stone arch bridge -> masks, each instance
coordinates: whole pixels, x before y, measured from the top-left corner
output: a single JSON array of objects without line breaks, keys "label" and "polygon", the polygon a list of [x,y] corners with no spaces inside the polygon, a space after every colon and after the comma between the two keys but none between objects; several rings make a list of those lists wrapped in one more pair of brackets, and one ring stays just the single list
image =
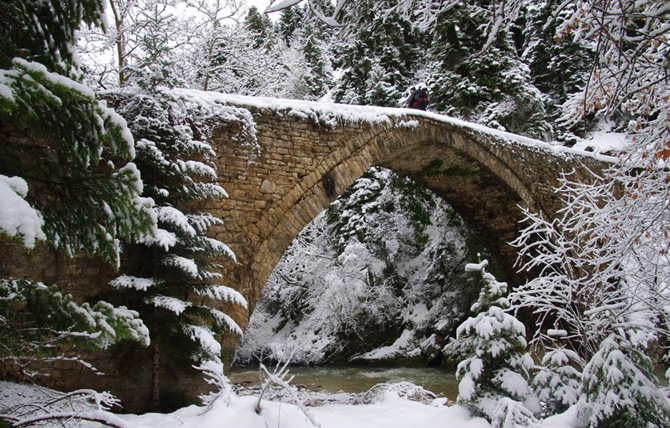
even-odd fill
[{"label": "stone arch bridge", "polygon": [[228,199],[208,204],[203,208],[224,219],[225,224],[215,230],[216,237],[229,245],[237,255],[237,263],[225,263],[224,283],[238,289],[249,300],[249,313],[232,313],[238,321],[245,325],[272,271],[286,249],[302,229],[372,166],[382,166],[412,177],[428,186],[456,209],[469,227],[513,276],[514,250],[508,244],[518,233],[522,206],[554,215],[560,204],[553,191],[561,174],[575,170],[576,179],[587,178],[585,167],[599,171],[608,159],[493,130],[431,113],[400,109],[334,105],[240,97],[223,96],[216,101],[246,109],[251,116],[255,133],[246,144],[239,144],[240,123],[232,122],[215,129],[210,141],[218,154],[218,171],[220,182],[230,195]]}]

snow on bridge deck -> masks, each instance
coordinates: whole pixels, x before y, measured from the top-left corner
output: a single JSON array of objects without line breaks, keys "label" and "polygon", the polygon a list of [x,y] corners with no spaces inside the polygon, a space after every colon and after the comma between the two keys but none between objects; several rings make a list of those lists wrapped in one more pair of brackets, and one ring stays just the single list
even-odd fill
[{"label": "snow on bridge deck", "polygon": [[178,89],[174,91],[179,94],[185,99],[203,105],[214,103],[240,107],[248,107],[254,109],[266,109],[278,112],[286,112],[287,116],[305,119],[312,119],[326,126],[334,127],[343,122],[358,123],[364,122],[373,125],[389,125],[393,123],[392,119],[404,120],[403,125],[409,127],[419,127],[419,118],[439,122],[473,132],[492,137],[499,141],[519,144],[543,150],[554,155],[583,156],[606,162],[615,162],[615,157],[600,154],[596,152],[573,148],[564,146],[557,142],[546,142],[539,140],[465,121],[442,114],[414,109],[370,106],[364,106],[286,99],[245,96],[192,90]]}]

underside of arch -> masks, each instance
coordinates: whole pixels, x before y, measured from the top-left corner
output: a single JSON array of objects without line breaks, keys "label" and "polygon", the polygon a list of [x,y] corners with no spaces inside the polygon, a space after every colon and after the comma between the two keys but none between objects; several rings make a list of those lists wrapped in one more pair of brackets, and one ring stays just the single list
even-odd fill
[{"label": "underside of arch", "polygon": [[349,153],[344,152],[343,158],[333,165],[334,161],[329,158],[316,168],[319,174],[310,178],[311,186],[296,187],[296,192],[290,196],[296,201],[281,215],[273,211],[275,225],[262,242],[252,262],[254,296],[249,296],[253,307],[272,271],[286,249],[302,229],[371,167],[376,165],[385,167],[411,177],[424,184],[448,202],[463,218],[470,230],[474,232],[476,240],[484,244],[507,268],[508,275],[512,277],[515,252],[507,243],[516,236],[521,215],[518,205],[532,205],[530,194],[513,172],[495,157],[464,136],[435,129],[424,129],[419,137],[409,129],[392,129],[373,136],[365,141],[352,141]]}]

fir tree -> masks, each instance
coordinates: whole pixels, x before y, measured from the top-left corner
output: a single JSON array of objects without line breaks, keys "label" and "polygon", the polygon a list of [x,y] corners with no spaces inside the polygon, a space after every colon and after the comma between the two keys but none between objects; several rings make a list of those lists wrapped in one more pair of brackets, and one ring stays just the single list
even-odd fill
[{"label": "fir tree", "polygon": [[42,64],[50,71],[77,80],[82,76],[74,60],[75,32],[84,25],[93,26],[101,26],[104,6],[100,0],[82,0],[65,2],[32,0],[8,0],[0,4],[0,19],[2,23],[0,43],[0,69],[10,69],[14,58],[19,57]]},{"label": "fir tree", "polygon": [[[216,183],[217,175],[211,161],[216,155],[206,140],[210,135],[210,125],[230,119],[230,111],[224,107],[210,111],[177,96],[167,89],[176,83],[170,72],[170,51],[166,43],[155,43],[162,38],[157,33],[144,48],[154,60],[135,72],[137,88],[109,95],[110,99],[129,121],[129,126],[137,141],[137,163],[143,174],[145,184],[144,195],[156,201],[154,210],[159,229],[130,251],[143,262],[140,267],[124,269],[125,274],[112,281],[112,287],[123,290],[124,300],[131,301],[149,327],[152,347],[152,401],[155,408],[160,409],[160,374],[166,361],[189,357],[199,364],[209,361],[220,362],[221,347],[215,337],[227,330],[241,335],[241,329],[223,310],[223,302],[246,306],[246,301],[239,292],[215,282],[220,276],[211,260],[235,259],[234,254],[225,244],[206,235],[210,227],[222,224],[222,219],[195,210],[195,203],[206,199],[227,197],[225,190]],[[162,355],[171,355],[169,360]]]},{"label": "fir tree", "polygon": [[545,97],[531,82],[530,70],[520,59],[511,33],[498,34],[493,43],[484,50],[489,41],[481,30],[491,18],[490,13],[485,4],[476,1],[457,4],[441,13],[434,28],[435,41],[432,45],[431,62],[426,66],[427,82],[430,88],[431,103],[436,110],[495,128],[543,139],[551,138],[552,129],[546,120]]},{"label": "fir tree", "polygon": [[363,105],[399,106],[406,90],[412,83],[411,77],[415,70],[418,60],[422,57],[420,39],[410,21],[396,14],[385,16],[379,14],[373,1],[356,2],[354,13],[358,20],[353,34],[347,35],[346,42],[334,48],[334,66],[342,69],[343,73],[334,91],[334,99],[338,102]]},{"label": "fir tree", "polygon": [[[546,0],[533,4],[529,4],[525,10],[521,33],[523,37],[521,58],[529,67],[532,84],[549,97],[546,104],[548,118],[554,123],[562,114],[561,107],[567,100],[569,95],[582,90],[586,84],[588,75],[593,63],[595,55],[591,44],[574,40],[574,35],[568,35],[560,39],[556,38],[557,29],[565,23],[573,6],[569,7],[556,16],[552,17],[561,2],[557,0]],[[582,137],[589,124],[587,120],[569,129],[559,125],[555,127],[556,138],[569,143],[577,138],[573,133],[578,134]]]},{"label": "fir tree", "polygon": [[532,382],[540,400],[543,404],[543,414],[552,415],[564,412],[571,406],[578,402],[582,378],[581,373],[585,362],[573,351],[562,348],[549,350],[543,357],[541,366],[537,367],[538,371],[535,375]]},{"label": "fir tree", "polygon": [[[119,239],[130,240],[135,236],[150,231],[153,222],[148,209],[150,201],[138,198],[142,183],[135,165],[127,161],[134,156],[134,144],[123,120],[113,111],[98,101],[94,93],[81,83],[81,74],[73,60],[73,33],[82,21],[92,25],[98,23],[102,7],[96,2],[29,2],[3,3],[9,25],[2,30],[3,47],[0,74],[0,119],[3,129],[0,151],[0,174],[9,177],[17,177],[27,183],[26,201],[44,218],[44,232],[51,243],[71,253],[82,252],[99,254],[112,263],[118,265]],[[28,59],[16,57],[21,53]]]},{"label": "fir tree", "polygon": [[302,30],[301,35],[302,52],[305,59],[306,72],[303,79],[307,89],[306,99],[311,99],[316,100],[323,96],[332,84],[332,78],[329,72],[329,66],[325,52],[326,47],[319,39],[315,33],[315,30],[311,24],[309,24]]},{"label": "fir tree", "polygon": [[134,48],[143,54],[134,59],[133,64],[127,64],[123,71],[126,76],[126,84],[139,86],[145,90],[152,90],[160,85],[170,88],[184,86],[184,82],[176,74],[176,62],[173,49],[175,30],[178,26],[177,19],[165,4],[154,3],[146,5],[136,20],[138,27],[142,28],[142,34]]},{"label": "fir tree", "polygon": [[[19,211],[0,209],[0,234],[20,238],[23,246],[32,247],[37,239],[45,239],[51,244],[70,253],[97,254],[115,267],[119,266],[120,241],[147,236],[155,227],[151,201],[140,197],[142,183],[135,164],[128,162],[135,154],[134,141],[121,117],[99,100],[91,89],[82,84],[82,74],[75,61],[75,31],[83,25],[99,25],[103,7],[99,0],[76,1],[7,1],[0,5],[0,177],[3,209],[8,202]],[[80,305],[53,287],[27,280],[1,279],[0,284],[0,335],[2,339],[3,359],[20,368],[25,361],[49,361],[61,352],[76,350],[78,346],[105,347],[117,340],[131,338],[147,344],[144,326],[134,312],[102,302]],[[19,227],[12,225],[18,220]]]},{"label": "fir tree", "polygon": [[652,371],[652,363],[647,355],[633,344],[626,333],[620,331],[613,333],[603,341],[598,351],[591,359],[584,369],[581,396],[578,406],[580,414],[588,418],[591,427],[628,428],[666,427],[670,425],[670,405],[667,399],[657,386],[657,381]]},{"label": "fir tree", "polygon": [[303,9],[299,7],[292,7],[282,10],[278,24],[278,33],[284,43],[290,47],[293,42],[295,35],[301,28],[305,13]]},{"label": "fir tree", "polygon": [[514,427],[515,422],[527,426],[536,422],[533,413],[522,404],[532,398],[532,391],[529,385],[530,371],[534,365],[530,356],[526,352],[525,327],[511,315],[504,312],[510,307],[509,301],[504,297],[507,292],[507,285],[496,280],[485,268],[489,263],[485,260],[478,264],[467,264],[466,271],[479,272],[482,278],[482,289],[478,300],[470,309],[477,315],[468,319],[457,329],[457,341],[450,346],[459,350],[466,358],[458,364],[457,375],[460,379],[458,402],[487,417],[495,428]]},{"label": "fir tree", "polygon": [[251,32],[254,36],[254,42],[253,47],[257,49],[263,46],[267,47],[272,44],[273,30],[273,24],[266,15],[260,13],[256,7],[252,6],[249,10],[244,22],[245,28]]}]

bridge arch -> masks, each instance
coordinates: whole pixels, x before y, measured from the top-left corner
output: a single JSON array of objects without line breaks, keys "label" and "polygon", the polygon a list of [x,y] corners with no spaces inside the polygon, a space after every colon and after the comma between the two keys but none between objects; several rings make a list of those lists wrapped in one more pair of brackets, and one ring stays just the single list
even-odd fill
[{"label": "bridge arch", "polygon": [[[510,229],[514,229],[519,217],[512,211],[518,211],[517,205],[534,206],[531,192],[509,167],[469,138],[455,130],[446,130],[438,124],[427,122],[422,127],[393,124],[382,128],[373,137],[363,134],[353,137],[342,150],[337,150],[317,165],[314,174],[306,177],[288,193],[284,210],[265,213],[260,223],[275,224],[262,239],[251,266],[259,295],[285,250],[305,226],[373,166],[383,166],[421,181],[441,196],[461,214],[472,229],[477,230],[484,236],[510,237]],[[495,188],[494,194],[505,196],[489,200],[486,204],[475,192],[481,193],[486,189],[476,189],[484,181],[488,190]],[[501,216],[495,227],[489,227],[485,218],[496,214]],[[482,210],[486,205],[489,212],[484,215],[472,215]]]},{"label": "bridge arch", "polygon": [[272,271],[286,249],[302,229],[372,166],[386,167],[424,183],[449,203],[463,218],[468,225],[513,272],[514,251],[507,243],[517,235],[521,216],[519,205],[553,214],[561,205],[552,192],[561,173],[572,170],[597,169],[602,162],[582,154],[560,151],[542,143],[429,114],[395,109],[382,110],[351,107],[359,116],[319,110],[320,104],[307,104],[271,108],[246,104],[241,106],[251,111],[260,148],[257,156],[251,146],[240,145],[234,137],[239,131],[234,123],[224,125],[213,134],[212,143],[219,156],[219,177],[231,196],[220,205],[204,207],[224,219],[225,224],[216,230],[217,238],[229,244],[237,256],[238,264],[227,264],[223,270],[224,280],[241,291],[250,303],[249,312],[236,314],[236,319],[244,326]]}]

